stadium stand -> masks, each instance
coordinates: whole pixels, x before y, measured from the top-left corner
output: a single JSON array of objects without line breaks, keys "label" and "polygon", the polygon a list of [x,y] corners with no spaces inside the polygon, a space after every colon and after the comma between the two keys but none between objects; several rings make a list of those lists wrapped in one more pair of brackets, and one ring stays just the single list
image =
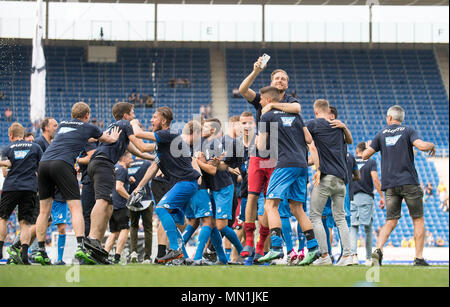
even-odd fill
[{"label": "stadium stand", "polygon": [[[313,117],[312,103],[316,98],[327,98],[339,111],[339,118],[346,122],[353,134],[355,142],[349,149],[353,153],[357,142],[371,139],[384,124],[385,111],[393,104],[401,104],[407,112],[405,124],[413,126],[425,140],[435,142],[439,154],[448,156],[449,124],[448,99],[434,55],[432,50],[408,49],[288,49],[261,50],[257,49],[226,49],[226,58],[229,110],[229,116],[240,114],[244,110],[254,111],[252,107],[241,98],[232,98],[232,89],[238,87],[244,77],[248,75],[257,56],[265,52],[271,55],[270,66],[255,82],[253,88],[258,89],[269,84],[271,68],[283,68],[288,72],[290,79],[288,92],[295,90],[302,103],[302,112],[305,120]],[[137,107],[137,115],[147,127],[155,107],[166,105],[174,109],[176,122],[186,122],[199,112],[200,105],[211,103],[210,69],[209,50],[198,48],[118,48],[118,63],[87,63],[83,47],[45,47],[47,62],[47,97],[46,114],[60,120],[70,117],[70,107],[75,101],[83,100],[91,106],[95,118],[108,124],[111,120],[111,107],[116,101],[126,100],[133,89],[142,96],[149,94],[156,100],[153,108]],[[0,46],[0,92],[5,92],[6,98],[0,103],[0,146],[9,143],[6,131],[10,123],[4,119],[4,112],[8,106],[13,110],[13,118],[30,128],[29,107],[31,46],[9,46]],[[426,228],[444,239],[447,247],[449,242],[448,225],[448,213],[439,209],[439,198],[433,195],[425,205]],[[440,181],[434,164],[427,161],[423,154],[417,152],[416,163],[420,178],[425,184],[429,181],[436,187]],[[413,235],[412,222],[407,218],[401,218],[391,237],[394,246],[399,246],[403,237],[410,239]],[[385,213],[377,207],[374,223],[374,231],[384,224]],[[170,87],[170,78],[190,79],[190,86]],[[403,207],[402,217],[408,217],[407,208]],[[375,155],[378,163],[380,155]]]}]

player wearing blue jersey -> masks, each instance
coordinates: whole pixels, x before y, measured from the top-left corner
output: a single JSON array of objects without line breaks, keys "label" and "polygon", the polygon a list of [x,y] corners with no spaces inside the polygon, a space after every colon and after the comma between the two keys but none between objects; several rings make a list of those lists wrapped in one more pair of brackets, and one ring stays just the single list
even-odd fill
[{"label": "player wearing blue jersey", "polygon": [[362,155],[363,160],[369,159],[374,153],[381,151],[381,165],[382,189],[386,195],[386,223],[382,228],[378,237],[377,244],[377,248],[372,254],[372,260],[374,265],[381,265],[383,255],[382,251],[383,247],[390,235],[397,225],[398,221],[401,216],[401,211],[402,201],[405,200],[412,218],[414,227],[415,251],[414,265],[421,266],[427,266],[428,264],[423,257],[423,252],[425,233],[423,206],[423,191],[420,187],[417,172],[415,168],[413,147],[415,147],[421,151],[428,152],[433,157],[435,153],[435,147],[433,143],[421,140],[415,130],[402,124],[405,116],[405,112],[401,106],[395,105],[388,109],[386,118],[387,126],[377,134]]},{"label": "player wearing blue jersey", "polygon": [[8,135],[11,143],[2,153],[2,161],[0,161],[0,166],[10,168],[3,185],[0,206],[0,260],[3,256],[2,253],[4,241],[7,233],[7,222],[16,207],[18,206],[18,219],[21,231],[20,235],[21,251],[8,251],[16,264],[29,264],[28,259],[28,249],[31,237],[30,230],[30,226],[34,221],[33,213],[36,201],[37,183],[36,174],[39,162],[42,156],[42,151],[38,145],[23,140],[24,134],[24,129],[22,125],[18,123],[13,123],[8,130]]},{"label": "player wearing blue jersey", "polygon": [[36,223],[36,233],[38,241],[39,251],[34,259],[44,265],[51,263],[45,251],[45,237],[47,230],[47,224],[51,211],[55,189],[58,188],[64,198],[67,202],[72,215],[72,223],[78,245],[75,256],[79,259],[84,261],[89,262],[90,258],[86,253],[84,245],[84,223],[80,198],[80,193],[79,186],[74,166],[77,157],[83,149],[86,143],[93,138],[101,141],[113,143],[116,142],[120,134],[117,129],[113,129],[108,133],[102,133],[99,128],[88,123],[90,117],[91,111],[89,106],[83,102],[78,102],[72,106],[72,118],[67,121],[63,121],[60,123],[54,139],[43,155],[39,165],[38,176],[38,182],[40,202],[40,213]]},{"label": "player wearing blue jersey", "polygon": [[184,246],[182,236],[177,228],[176,224],[183,225],[185,221],[185,210],[190,200],[197,192],[199,183],[201,183],[201,172],[195,160],[191,158],[191,151],[189,146],[194,136],[182,135],[170,130],[170,125],[173,119],[173,113],[171,109],[167,107],[160,107],[154,113],[151,120],[153,132],[142,131],[137,120],[131,122],[135,131],[136,136],[156,142],[156,156],[155,161],[149,168],[133,193],[133,195],[142,188],[161,170],[164,176],[176,182],[174,186],[165,194],[157,205],[155,211],[159,218],[169,241],[169,247],[165,256],[156,259],[160,263],[165,263],[185,257],[183,251]]},{"label": "player wearing blue jersey", "polygon": [[[318,245],[314,235],[313,227],[302,206],[306,201],[308,168],[307,157],[307,144],[311,143],[312,139],[299,114],[293,114],[273,109],[262,115],[258,134],[257,145],[260,150],[267,148],[267,144],[270,144],[270,150],[277,159],[277,163],[270,179],[267,191],[267,196],[265,207],[268,217],[271,239],[271,248],[269,252],[258,260],[258,262],[267,262],[276,259],[283,258],[281,221],[278,209],[281,200],[288,199],[291,212],[296,218],[304,232],[307,239],[308,254],[300,264],[305,265],[310,264],[316,257],[318,253]],[[274,101],[279,93],[277,88],[270,86],[260,89],[262,101]],[[312,152],[316,166],[318,163],[318,156]]]}]

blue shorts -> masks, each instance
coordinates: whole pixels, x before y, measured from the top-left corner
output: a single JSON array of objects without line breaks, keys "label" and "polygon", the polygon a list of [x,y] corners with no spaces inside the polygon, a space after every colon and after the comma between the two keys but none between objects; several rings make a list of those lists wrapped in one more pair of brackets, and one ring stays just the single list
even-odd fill
[{"label": "blue shorts", "polygon": [[267,198],[272,199],[285,199],[292,200],[304,203],[306,202],[307,188],[308,170],[307,168],[292,167],[288,168],[276,168],[271,175],[268,187],[267,194]]},{"label": "blue shorts", "polygon": [[234,185],[232,184],[218,191],[212,191],[212,195],[214,200],[215,208],[215,219],[225,219],[232,220],[233,218],[232,207],[233,203],[234,189]]},{"label": "blue shorts", "polygon": [[191,199],[186,209],[186,216],[188,219],[197,218],[195,219],[204,217],[213,216],[213,212],[212,203],[209,195],[207,189],[199,189]]},{"label": "blue shorts", "polygon": [[257,204],[257,215],[259,216],[263,216],[264,214],[264,207],[265,199],[264,194],[262,191],[258,199]]},{"label": "blue shorts", "polygon": [[192,181],[184,181],[176,183],[161,199],[155,208],[163,208],[171,210],[171,214],[175,222],[180,225],[184,225],[184,213],[191,199],[196,193],[198,189],[198,185],[197,180]]},{"label": "blue shorts", "polygon": [[53,203],[51,211],[52,219],[52,225],[56,225],[65,224],[67,223],[67,217],[68,207],[66,202],[59,202],[54,200]]}]

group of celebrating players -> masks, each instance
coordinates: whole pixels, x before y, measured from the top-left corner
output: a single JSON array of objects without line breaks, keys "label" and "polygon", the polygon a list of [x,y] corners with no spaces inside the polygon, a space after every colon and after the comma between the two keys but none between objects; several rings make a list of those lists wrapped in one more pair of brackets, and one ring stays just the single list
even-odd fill
[{"label": "group of celebrating players", "polygon": [[[158,107],[151,118],[152,131],[145,131],[134,113],[133,105],[125,102],[116,103],[112,109],[114,121],[105,132],[89,123],[91,109],[82,101],[72,106],[72,119],[56,124],[53,139],[35,143],[24,140],[24,127],[14,122],[8,132],[11,143],[4,151],[0,165],[9,169],[4,183],[0,206],[0,259],[6,233],[7,222],[16,207],[21,233],[14,244],[7,248],[11,264],[29,264],[28,250],[35,237],[38,245],[32,261],[45,265],[52,264],[45,248],[45,239],[55,198],[63,198],[70,210],[77,246],[75,256],[81,264],[109,264],[119,262],[121,253],[128,238],[131,218],[131,260],[136,261],[138,221],[142,217],[145,235],[145,262],[151,262],[151,233],[153,210],[159,219],[157,264],[212,265],[212,250],[218,259],[213,264],[269,263],[284,258],[283,242],[286,247],[288,263],[298,265],[333,265],[329,228],[336,224],[341,242],[341,254],[335,266],[357,265],[356,236],[360,225],[365,226],[366,236],[371,236],[372,215],[374,202],[374,185],[380,196],[380,207],[387,209],[386,225],[381,230],[376,250],[372,253],[372,242],[367,238],[366,264],[382,265],[382,249],[400,216],[402,200],[406,201],[414,222],[416,246],[415,265],[427,265],[422,255],[424,234],[422,197],[414,164],[413,146],[434,155],[434,144],[420,140],[413,129],[402,125],[405,111],[399,106],[390,107],[386,117],[388,127],[384,129],[370,142],[362,142],[357,145],[356,158],[348,152],[347,145],[353,143],[352,134],[343,122],[337,119],[337,111],[327,100],[319,99],[314,102],[315,118],[304,123],[299,101],[286,93],[289,77],[283,69],[272,71],[270,85],[255,92],[250,87],[263,69],[260,58],[254,63],[253,70],[240,85],[239,92],[256,110],[256,119],[250,111],[230,119],[230,131],[224,135],[221,122],[216,118],[187,122],[181,133],[171,128],[173,113],[169,107]],[[197,248],[192,258],[188,255],[185,246],[201,223]],[[299,245],[297,251],[293,247],[289,218],[296,218]],[[382,184],[378,178],[376,164],[370,157],[379,150],[381,154]],[[307,215],[308,169],[311,165],[315,171],[311,184],[310,207]],[[117,239],[114,261],[107,258]],[[76,169],[83,174],[81,194]],[[258,239],[255,246],[256,219],[259,223]],[[108,225],[111,234],[102,246]],[[232,245],[236,253],[230,257]]]}]

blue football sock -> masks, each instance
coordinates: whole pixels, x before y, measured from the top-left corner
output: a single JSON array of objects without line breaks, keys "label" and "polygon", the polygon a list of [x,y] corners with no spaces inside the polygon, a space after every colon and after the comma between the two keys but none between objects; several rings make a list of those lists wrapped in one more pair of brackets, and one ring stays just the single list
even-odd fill
[{"label": "blue football sock", "polygon": [[227,263],[227,259],[223,248],[222,242],[222,238],[219,231],[218,231],[217,227],[214,227],[211,232],[211,241],[217,254],[219,261],[225,264]]},{"label": "blue football sock", "polygon": [[230,261],[232,249],[225,249],[225,254],[228,261]]},{"label": "blue football sock", "polygon": [[242,251],[243,247],[238,237],[231,227],[227,226],[226,226],[220,231],[223,236],[224,236],[234,245],[237,250],[238,254],[239,253]]},{"label": "blue football sock", "polygon": [[281,217],[282,231],[284,241],[286,245],[287,253],[289,253],[292,251],[293,247],[292,237],[291,230],[291,226],[289,218],[285,217]]},{"label": "blue football sock", "polygon": [[297,231],[298,239],[299,243],[298,250],[299,251],[303,250],[305,246],[306,238],[298,222],[297,227]]},{"label": "blue football sock", "polygon": [[190,239],[193,233],[195,232],[196,228],[195,228],[189,224],[188,224],[182,236],[183,236],[183,240],[184,244],[188,244],[187,243]]},{"label": "blue football sock", "polygon": [[66,240],[66,234],[59,234],[58,239],[58,261],[62,261],[63,257]]},{"label": "blue football sock", "polygon": [[211,235],[212,228],[209,226],[206,225],[201,228],[198,239],[198,245],[195,253],[194,260],[198,260],[202,259],[203,252],[206,245]]},{"label": "blue football sock", "polygon": [[[180,235],[181,236],[171,215],[168,211],[167,209],[163,208],[157,207],[155,211],[162,224],[165,231],[167,235],[169,242],[169,246],[170,248],[175,250],[179,249],[178,235]],[[182,237],[181,240],[182,242]]]},{"label": "blue football sock", "polygon": [[273,235],[275,236],[271,236],[271,248],[274,250],[282,250],[282,240],[280,236],[279,236]]}]

